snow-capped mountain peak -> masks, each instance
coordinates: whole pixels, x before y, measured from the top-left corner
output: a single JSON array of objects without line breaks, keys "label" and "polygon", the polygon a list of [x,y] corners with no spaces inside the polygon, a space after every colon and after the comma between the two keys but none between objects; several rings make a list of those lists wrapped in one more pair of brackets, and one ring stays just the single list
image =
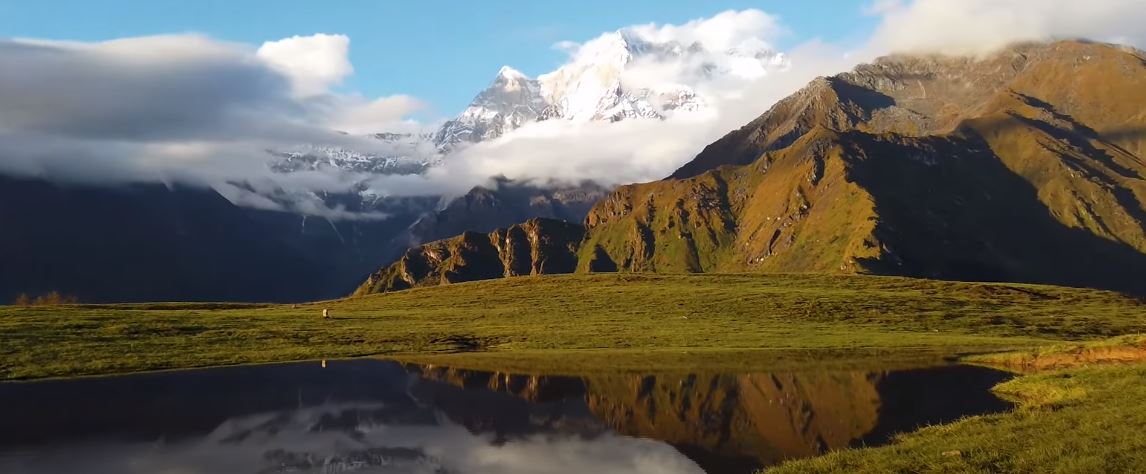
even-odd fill
[{"label": "snow-capped mountain peak", "polygon": [[502,66],[499,70],[497,76],[498,80],[504,80],[507,84],[511,84],[530,79],[523,73],[509,66]]},{"label": "snow-capped mountain peak", "polygon": [[455,119],[445,123],[434,136],[433,142],[444,152],[464,143],[474,143],[494,138],[506,132],[538,119],[545,108],[545,104],[540,95],[538,83],[515,69],[503,66],[488,87],[476,96],[469,106]]},{"label": "snow-capped mountain peak", "polygon": [[556,70],[533,79],[510,66],[503,66],[492,81],[456,119],[446,122],[434,137],[435,144],[445,152],[458,146],[492,139],[528,123],[542,120],[613,121],[636,118],[662,118],[670,113],[699,110],[707,106],[707,102],[696,94],[696,84],[724,76],[748,80],[759,78],[770,71],[786,67],[788,60],[759,39],[749,39],[723,51],[715,51],[698,42],[685,45],[676,41],[657,40],[634,29],[624,29],[606,34],[577,46],[569,62]]}]

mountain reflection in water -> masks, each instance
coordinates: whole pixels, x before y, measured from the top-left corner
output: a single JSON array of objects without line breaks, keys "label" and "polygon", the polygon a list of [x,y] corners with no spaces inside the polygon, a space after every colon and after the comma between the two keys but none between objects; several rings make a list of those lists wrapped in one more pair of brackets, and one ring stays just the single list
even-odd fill
[{"label": "mountain reflection in water", "polygon": [[237,367],[98,378],[0,384],[0,403],[6,414],[0,421],[0,473],[197,473],[358,472],[497,473],[648,472],[652,473],[747,472],[791,458],[812,456],[830,449],[885,442],[892,434],[969,415],[1000,411],[1008,407],[987,390],[1008,375],[984,368],[957,366],[895,371],[823,371],[739,374],[617,374],[580,377],[519,375],[461,370],[374,360],[342,361]]}]

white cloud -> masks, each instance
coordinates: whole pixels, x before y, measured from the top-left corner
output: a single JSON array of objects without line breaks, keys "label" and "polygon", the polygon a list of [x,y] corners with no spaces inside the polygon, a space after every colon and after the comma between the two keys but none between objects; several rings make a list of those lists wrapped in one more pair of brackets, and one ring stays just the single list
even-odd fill
[{"label": "white cloud", "polygon": [[652,23],[624,28],[654,42],[678,42],[686,46],[699,42],[708,50],[721,51],[733,48],[748,40],[761,40],[770,43],[786,31],[781,25],[779,18],[757,9],[749,9],[740,11],[729,10],[708,18],[696,19],[681,25],[659,25]]},{"label": "white cloud", "polygon": [[594,180],[604,184],[622,184],[662,178],[696,154],[697,150],[727,132],[712,110],[689,114],[677,114],[665,120],[631,120],[614,123],[595,121],[582,122],[546,121],[528,125],[496,140],[478,144],[460,151],[450,162],[455,179],[468,175],[478,179],[501,174],[512,179],[546,181],[555,179],[570,182]]},{"label": "white cloud", "polygon": [[368,134],[382,131],[395,132],[408,132],[422,127],[416,123],[412,122],[407,117],[426,108],[425,104],[416,98],[406,95],[396,95],[372,99],[356,95],[345,95],[343,96],[328,96],[325,108],[328,113],[326,121],[331,129],[354,134]]},{"label": "white cloud", "polygon": [[882,16],[881,23],[870,42],[870,48],[877,52],[906,51],[939,52],[953,54],[982,54],[1017,41],[1069,38],[1085,38],[1102,41],[1120,41],[1142,46],[1146,43],[1146,5],[1140,0],[928,0],[897,1],[879,0],[869,10]]},{"label": "white cloud", "polygon": [[286,75],[291,78],[295,93],[302,97],[317,95],[327,92],[331,86],[340,84],[344,79],[353,73],[353,67],[349,59],[350,38],[344,35],[332,35],[319,33],[309,36],[297,36],[263,43],[257,52],[258,56]]},{"label": "white cloud", "polygon": [[[387,147],[377,140],[339,134],[335,130],[357,130],[372,127],[409,126],[403,117],[421,105],[407,96],[370,99],[358,96],[323,93],[302,99],[297,96],[293,78],[272,66],[246,45],[221,42],[197,34],[130,38],[93,43],[0,39],[0,162],[0,172],[90,183],[181,182],[226,190],[232,181],[251,183],[253,188],[265,190],[286,189],[299,193],[348,190],[356,181],[345,176],[312,177],[271,173],[267,165],[269,149],[286,149],[300,144],[338,146],[384,154]],[[241,203],[270,207],[267,201],[232,194]]]}]

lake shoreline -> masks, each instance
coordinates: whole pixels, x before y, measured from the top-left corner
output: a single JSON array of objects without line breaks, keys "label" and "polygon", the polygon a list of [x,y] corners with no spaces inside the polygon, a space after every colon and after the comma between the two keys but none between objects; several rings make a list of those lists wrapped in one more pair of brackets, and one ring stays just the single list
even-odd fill
[{"label": "lake shoreline", "polygon": [[[811,275],[648,275],[640,274],[527,277],[452,285],[342,300],[296,305],[133,304],[17,308],[0,306],[0,380],[23,380],[31,384],[46,378],[343,358],[364,356],[484,370],[589,374],[646,370],[673,372],[784,370],[828,364],[843,369],[888,364],[947,364],[958,361],[1015,369],[1053,359],[1058,369],[1047,374],[1022,375],[994,389],[1020,406],[1011,413],[975,417],[902,435],[880,448],[849,449],[777,467],[778,472],[862,472],[950,470],[977,472],[1037,470],[1056,461],[1039,453],[1072,453],[1080,472],[1131,470],[1146,466],[1146,458],[1131,454],[1146,427],[1145,364],[1087,365],[1097,357],[1077,357],[1078,366],[1059,367],[1067,354],[1128,354],[1111,348],[1110,337],[1146,333],[1146,307],[1141,300],[1113,292],[1037,285],[950,282],[891,277]],[[1059,438],[1076,424],[1103,443],[1081,448]],[[997,439],[1008,439],[1008,448],[998,448]],[[1080,448],[1093,455],[1076,455]]]}]

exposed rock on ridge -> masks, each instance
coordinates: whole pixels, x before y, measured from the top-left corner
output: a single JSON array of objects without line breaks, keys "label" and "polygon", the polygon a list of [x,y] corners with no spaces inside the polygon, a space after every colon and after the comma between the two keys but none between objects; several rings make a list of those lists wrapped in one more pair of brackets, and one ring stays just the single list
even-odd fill
[{"label": "exposed rock on ridge", "polygon": [[524,275],[570,273],[576,268],[576,250],[584,235],[584,228],[580,225],[553,220],[536,218],[508,228],[496,230],[488,234],[466,232],[459,236],[426,244],[409,250],[395,263],[371,275],[355,294],[363,294],[404,289],[415,287]]}]

